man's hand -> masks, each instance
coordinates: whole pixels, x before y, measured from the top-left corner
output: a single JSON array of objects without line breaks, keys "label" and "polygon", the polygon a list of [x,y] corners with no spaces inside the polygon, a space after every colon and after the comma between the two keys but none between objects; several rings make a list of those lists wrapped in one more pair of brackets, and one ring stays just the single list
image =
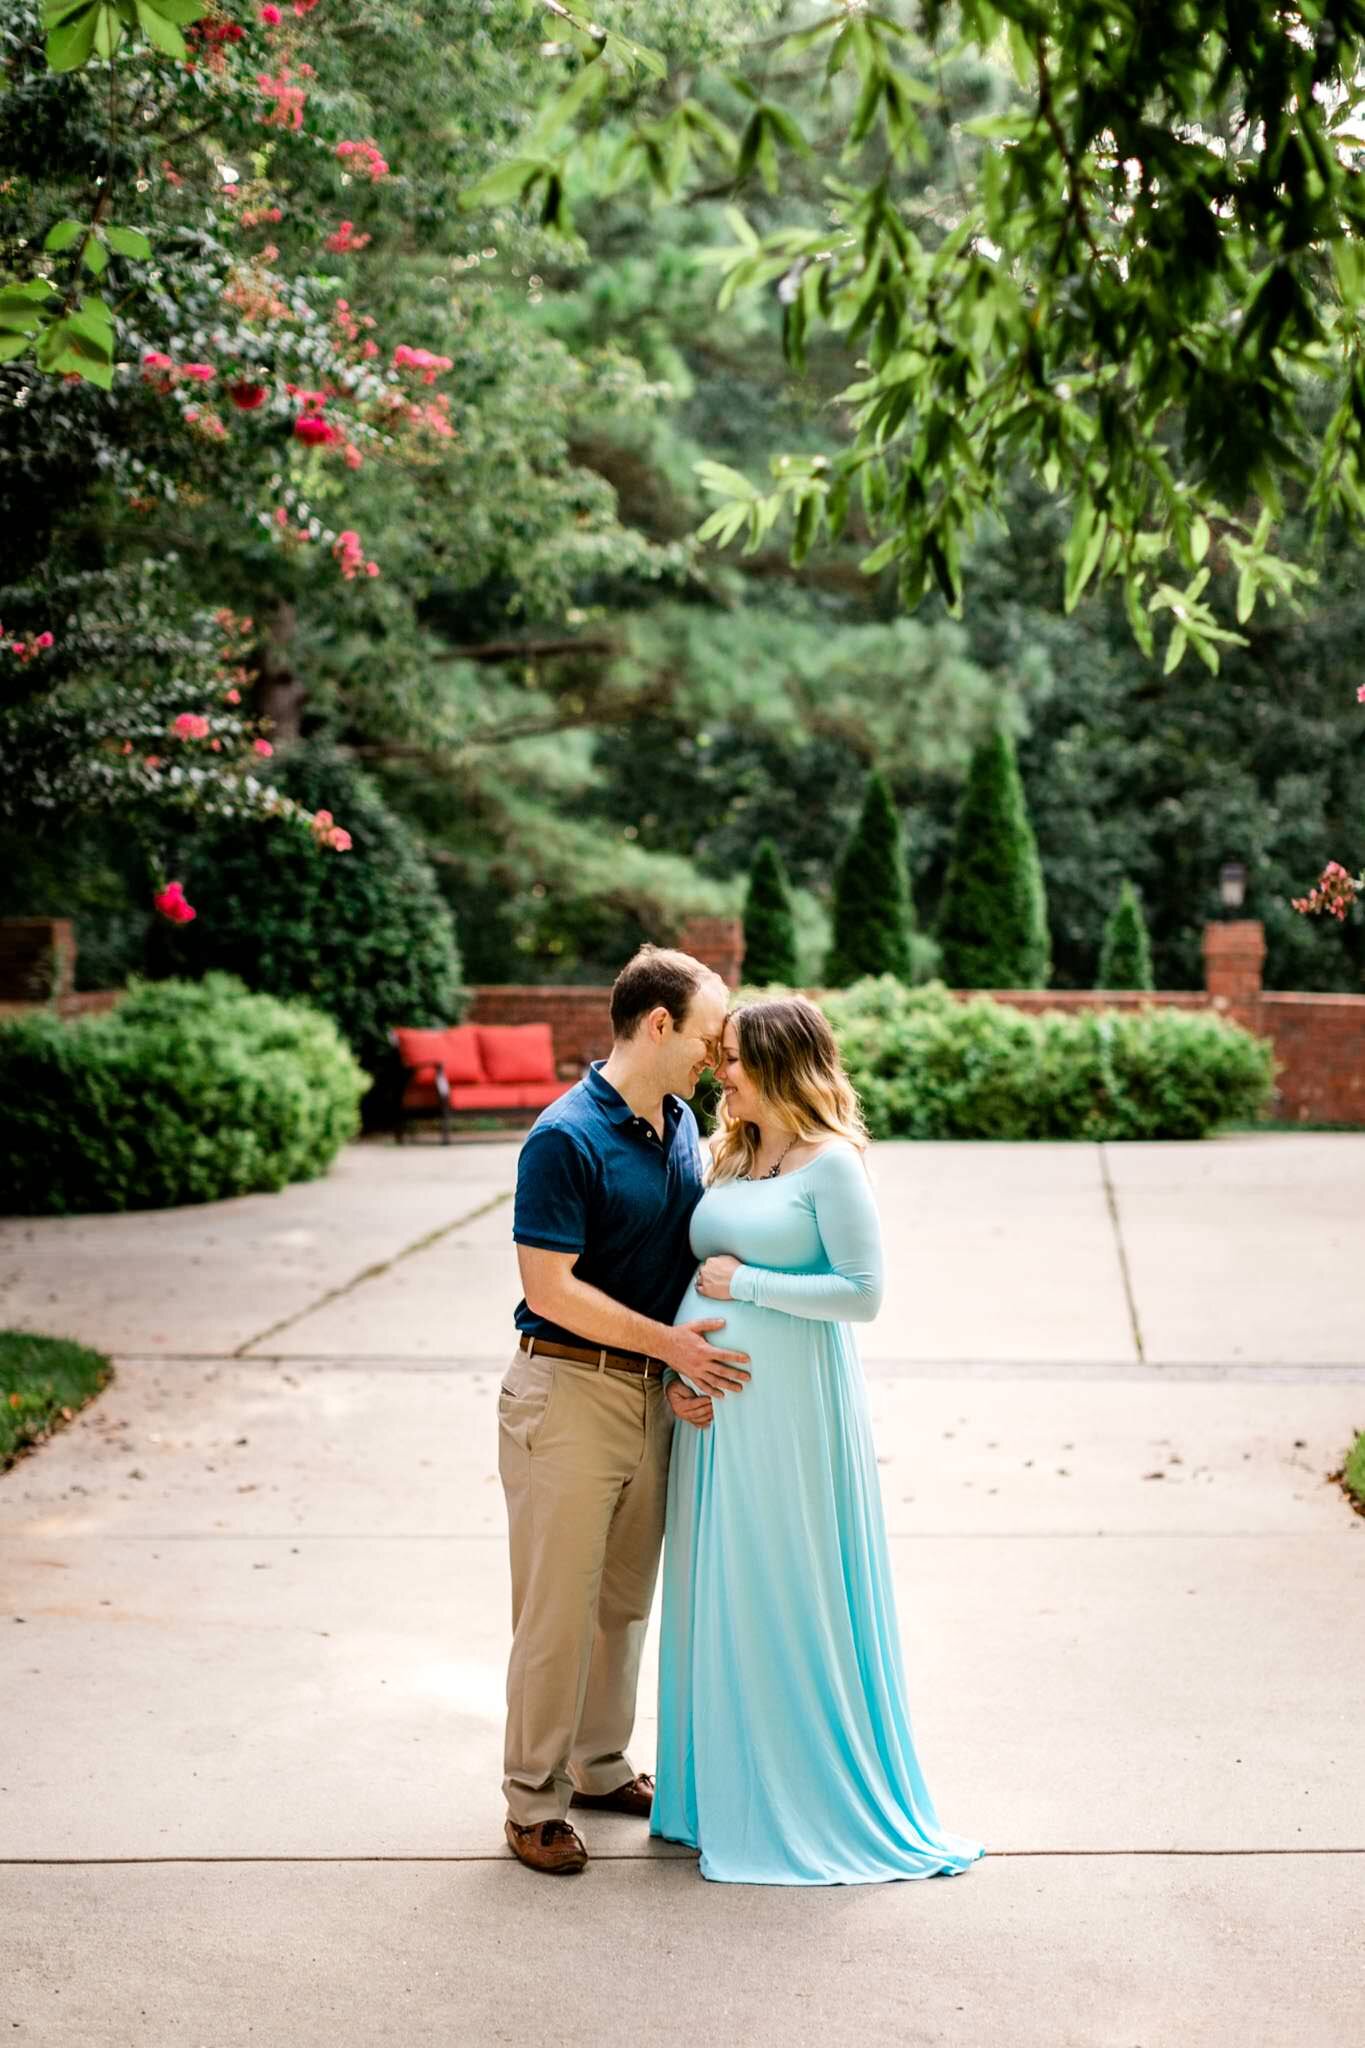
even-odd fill
[{"label": "man's hand", "polygon": [[724,1318],[701,1319],[676,1326],[664,1357],[666,1361],[704,1393],[720,1399],[728,1391],[741,1391],[751,1375],[743,1369],[748,1363],[748,1354],[718,1349],[707,1341],[707,1333],[724,1327]]},{"label": "man's hand", "polygon": [[704,1395],[694,1395],[687,1386],[680,1381],[671,1381],[667,1387],[666,1397],[673,1414],[679,1419],[702,1429],[711,1425],[713,1418],[713,1403],[711,1397]]}]

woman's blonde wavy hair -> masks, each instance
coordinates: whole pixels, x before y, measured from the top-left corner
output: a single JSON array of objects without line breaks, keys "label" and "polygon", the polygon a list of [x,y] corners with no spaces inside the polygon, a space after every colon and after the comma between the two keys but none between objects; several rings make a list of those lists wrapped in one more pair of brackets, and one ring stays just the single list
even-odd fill
[{"label": "woman's blonde wavy hair", "polygon": [[[865,1151],[869,1140],[856,1095],[844,1071],[831,1028],[821,1010],[804,996],[760,999],[732,1011],[741,1062],[777,1121],[798,1140],[840,1136]],[[712,1184],[751,1174],[758,1152],[761,1133],[754,1124],[728,1116],[721,1098],[708,1178]]]}]

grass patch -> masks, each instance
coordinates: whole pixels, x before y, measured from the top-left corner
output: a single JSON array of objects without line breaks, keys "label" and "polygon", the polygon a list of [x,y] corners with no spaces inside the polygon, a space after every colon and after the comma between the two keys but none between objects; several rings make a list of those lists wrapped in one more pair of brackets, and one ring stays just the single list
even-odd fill
[{"label": "grass patch", "polygon": [[1365,1515],[1365,1432],[1361,1432],[1347,1457],[1341,1471],[1336,1475],[1351,1504],[1359,1514]]},{"label": "grass patch", "polygon": [[113,1369],[105,1356],[72,1341],[14,1331],[0,1331],[0,1473],[25,1452],[46,1439],[109,1382]]}]

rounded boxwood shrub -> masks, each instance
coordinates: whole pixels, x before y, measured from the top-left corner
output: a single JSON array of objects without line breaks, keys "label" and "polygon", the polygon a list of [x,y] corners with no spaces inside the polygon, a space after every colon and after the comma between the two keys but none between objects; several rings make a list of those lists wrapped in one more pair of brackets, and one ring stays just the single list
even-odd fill
[{"label": "rounded boxwood shrub", "polygon": [[911,991],[888,975],[822,998],[873,1137],[939,1139],[1145,1139],[1201,1137],[1220,1123],[1253,1119],[1269,1102],[1273,1086],[1274,1054],[1268,1043],[1210,1013],[1155,1006],[1135,1011],[1049,1012],[1034,1016],[981,996],[961,1003],[939,984]]},{"label": "rounded boxwood shrub", "polygon": [[307,740],[280,751],[271,782],[311,811],[326,809],[352,835],[352,850],[342,853],[316,847],[266,821],[235,822],[201,829],[187,842],[178,871],[198,912],[192,924],[156,928],[160,962],[171,973],[198,975],[217,968],[238,975],[253,989],[284,997],[300,997],[333,1017],[371,1076],[386,1071],[391,1056],[386,1033],[394,1026],[439,1026],[459,1022],[468,1006],[452,916],[410,831],[384,801],[373,780],[330,745]]},{"label": "rounded boxwood shrub", "polygon": [[303,1004],[250,993],[232,977],[214,973],[201,982],[136,983],[119,1007],[69,1024],[47,1013],[0,1026],[0,1180],[18,1214],[69,1213],[168,1207],[278,1188],[325,1173],[340,1147],[355,1134],[366,1078],[332,1020]]}]

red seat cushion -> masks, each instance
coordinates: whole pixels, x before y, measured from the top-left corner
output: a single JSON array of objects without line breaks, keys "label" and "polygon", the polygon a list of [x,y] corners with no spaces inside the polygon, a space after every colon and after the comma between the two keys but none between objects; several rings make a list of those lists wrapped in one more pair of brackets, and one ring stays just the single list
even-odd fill
[{"label": "red seat cushion", "polygon": [[477,1085],[452,1085],[450,1091],[450,1105],[453,1110],[488,1110],[520,1108],[519,1089],[514,1085],[485,1082]]},{"label": "red seat cushion", "polygon": [[465,1025],[441,1030],[404,1028],[395,1033],[401,1062],[410,1069],[427,1070],[426,1079],[432,1079],[431,1070],[439,1065],[444,1067],[447,1079],[452,1086],[482,1083],[486,1078],[479,1054],[479,1042],[475,1026]]},{"label": "red seat cushion", "polygon": [[547,1022],[510,1026],[476,1026],[485,1074],[490,1082],[510,1084],[533,1083],[554,1083],[557,1079],[551,1026]]},{"label": "red seat cushion", "polygon": [[572,1081],[557,1081],[551,1082],[522,1083],[517,1086],[515,1091],[518,1098],[518,1106],[525,1109],[537,1109],[544,1108],[564,1094],[575,1085]]}]

